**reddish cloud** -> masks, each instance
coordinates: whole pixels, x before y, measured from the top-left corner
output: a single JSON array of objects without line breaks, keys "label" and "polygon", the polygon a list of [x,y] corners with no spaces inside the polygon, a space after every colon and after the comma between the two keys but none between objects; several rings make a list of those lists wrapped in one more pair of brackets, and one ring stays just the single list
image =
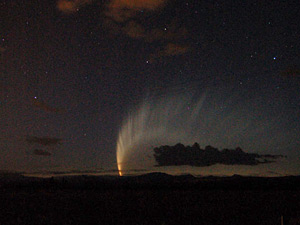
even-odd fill
[{"label": "reddish cloud", "polygon": [[189,51],[189,47],[184,45],[176,44],[172,43],[168,43],[170,44],[167,44],[163,52],[162,53],[167,56],[180,55],[184,54]]},{"label": "reddish cloud", "polygon": [[4,47],[0,47],[0,53],[3,53],[6,49]]},{"label": "reddish cloud", "polygon": [[157,29],[159,28],[153,29],[152,29],[150,33],[147,35],[146,40],[148,42],[153,42],[159,40],[163,40],[174,41],[184,39],[188,33],[187,29],[183,27],[177,27],[176,25],[172,25],[167,28],[163,29]]},{"label": "reddish cloud", "polygon": [[135,15],[137,11],[142,10],[155,10],[163,7],[167,0],[112,0],[108,3],[107,7],[107,10],[106,15],[114,20],[118,22],[123,22],[131,18]]},{"label": "reddish cloud", "polygon": [[79,10],[79,8],[86,4],[87,4],[93,1],[91,0],[58,0],[57,3],[57,7],[61,12],[69,14],[69,13],[73,13]]},{"label": "reddish cloud", "polygon": [[166,0],[112,0],[109,4],[110,7],[113,8],[124,8],[136,10],[146,9],[150,10],[154,10],[158,8],[163,6],[165,4]]},{"label": "reddish cloud", "polygon": [[137,39],[140,38],[144,38],[145,36],[145,29],[139,24],[133,21],[129,21],[131,22],[127,23],[123,29],[123,30],[129,37]]},{"label": "reddish cloud", "polygon": [[153,54],[151,54],[150,59],[149,61],[152,63],[157,61],[164,57],[171,56],[177,56],[182,55],[190,51],[190,47],[189,46],[175,43],[169,43],[165,45],[163,49]]},{"label": "reddish cloud", "polygon": [[[188,33],[185,27],[178,26],[175,20],[168,26],[164,27],[151,29],[146,31],[143,25],[139,21],[139,17],[144,16],[138,12],[142,10],[155,11],[163,8],[168,0],[111,0],[107,5],[105,15],[107,16],[107,20],[106,24],[110,28],[116,31],[116,33],[122,32],[129,37],[136,39],[141,39],[148,43],[157,42],[164,45],[164,49],[152,55],[152,59],[160,58],[164,56],[168,56],[181,55],[189,51],[189,47],[185,45],[180,44],[186,37]],[[116,29],[114,28],[119,27]]]},{"label": "reddish cloud", "polygon": [[34,99],[33,101],[33,105],[36,107],[48,112],[54,112],[56,113],[63,112],[66,110],[58,108],[57,108],[50,106],[44,102],[37,99]]},{"label": "reddish cloud", "polygon": [[183,55],[191,50],[190,46],[184,45],[185,44],[171,43],[167,43],[162,49],[150,55],[148,60],[150,63],[154,63],[159,62],[165,57],[178,56]]},{"label": "reddish cloud", "polygon": [[[136,39],[140,39],[148,43],[157,42],[161,45],[164,46],[162,50],[153,55],[152,58],[160,58],[164,56],[170,56],[181,55],[189,51],[189,47],[177,43],[182,43],[186,37],[188,32],[185,27],[180,26],[176,23],[176,19],[166,27],[155,28],[151,29],[145,29],[145,25],[140,22],[144,14],[139,11],[146,11],[155,13],[156,11],[164,8],[168,0],[107,0],[107,1],[104,13],[105,18],[103,23],[108,29],[111,34],[118,34],[122,33],[131,38]],[[92,2],[94,0],[58,0],[57,4],[57,8],[64,13],[74,13],[81,7]],[[35,101],[34,105],[47,111],[53,112],[57,112],[60,110],[49,106],[43,102]]]}]

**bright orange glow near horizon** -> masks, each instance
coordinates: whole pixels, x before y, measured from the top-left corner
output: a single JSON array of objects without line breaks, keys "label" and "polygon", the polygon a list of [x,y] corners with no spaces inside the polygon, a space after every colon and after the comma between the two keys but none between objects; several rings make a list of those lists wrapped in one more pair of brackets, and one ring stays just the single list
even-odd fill
[{"label": "bright orange glow near horizon", "polygon": [[118,170],[119,176],[123,176],[122,169],[121,170],[121,165],[122,164],[118,163]]}]

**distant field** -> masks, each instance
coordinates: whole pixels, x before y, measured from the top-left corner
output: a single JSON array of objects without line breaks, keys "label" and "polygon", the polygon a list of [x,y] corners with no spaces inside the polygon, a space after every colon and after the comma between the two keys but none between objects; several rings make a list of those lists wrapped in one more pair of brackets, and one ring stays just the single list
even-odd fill
[{"label": "distant field", "polygon": [[[94,178],[79,178],[75,183],[75,178],[68,180],[32,180],[24,185],[5,185],[0,190],[0,224],[6,225],[13,224],[85,224],[210,224],[231,224],[251,225],[256,224],[272,225],[280,224],[280,219],[283,214],[284,224],[299,224],[300,208],[300,189],[296,186],[299,179],[276,181],[258,179],[230,178],[209,178],[205,182],[196,180],[191,177],[174,178],[167,176],[155,175],[154,177],[148,176],[126,179],[109,178],[98,180]],[[273,185],[277,183],[279,187],[268,188],[268,183]],[[253,183],[252,187],[247,188],[247,182]],[[286,187],[281,185],[287,183]]]}]

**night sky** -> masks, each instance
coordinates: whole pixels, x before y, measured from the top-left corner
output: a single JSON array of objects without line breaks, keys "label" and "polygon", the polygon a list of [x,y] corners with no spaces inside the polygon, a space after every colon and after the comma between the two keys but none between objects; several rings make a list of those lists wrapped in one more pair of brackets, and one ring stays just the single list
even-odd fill
[{"label": "night sky", "polygon": [[[60,0],[56,1],[28,0],[1,0],[0,5],[0,170],[33,172],[46,171],[97,170],[117,170],[116,149],[119,133],[131,112],[148,102],[152,115],[160,115],[164,109],[164,104],[173,107],[171,122],[178,118],[187,120],[186,125],[175,127],[176,132],[191,125],[190,136],[183,131],[185,137],[177,141],[173,135],[171,141],[166,141],[172,134],[170,126],[161,141],[152,145],[175,144],[180,141],[190,145],[197,141],[201,146],[210,145],[220,148],[233,148],[239,146],[246,152],[257,152],[261,154],[286,154],[282,168],[274,163],[266,165],[256,173],[285,175],[300,173],[300,19],[300,1],[261,0],[230,1],[124,0]],[[176,102],[188,111],[196,104],[182,105],[182,101],[198,102],[192,99],[199,99],[203,105],[192,124],[188,114],[176,114]],[[233,170],[220,166],[210,168],[211,172],[221,175]],[[245,167],[242,174],[253,174],[249,167]]]}]

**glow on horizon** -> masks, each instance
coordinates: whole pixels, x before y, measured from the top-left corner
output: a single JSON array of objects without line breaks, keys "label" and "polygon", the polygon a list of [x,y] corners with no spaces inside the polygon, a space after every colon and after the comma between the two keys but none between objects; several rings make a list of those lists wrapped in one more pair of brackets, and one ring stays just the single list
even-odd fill
[{"label": "glow on horizon", "polygon": [[119,163],[117,164],[118,168],[118,172],[119,176],[123,176],[122,170],[121,163]]}]

